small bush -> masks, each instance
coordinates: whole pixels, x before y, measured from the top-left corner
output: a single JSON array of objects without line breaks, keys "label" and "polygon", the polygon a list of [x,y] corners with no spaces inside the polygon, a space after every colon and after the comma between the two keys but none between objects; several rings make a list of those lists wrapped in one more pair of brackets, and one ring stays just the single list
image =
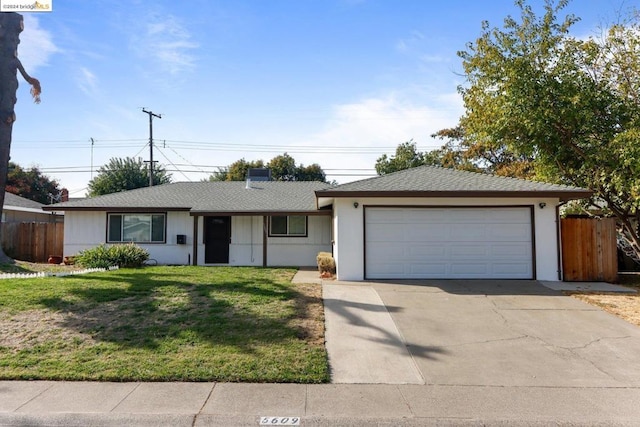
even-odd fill
[{"label": "small bush", "polygon": [[104,244],[81,252],[75,257],[75,262],[87,268],[108,268],[112,266],[125,267],[141,267],[145,261],[149,259],[149,253],[144,249],[132,243],[128,244],[121,244],[110,246]]},{"label": "small bush", "polygon": [[322,276],[327,274],[332,275],[336,273],[336,268],[335,261],[331,253],[325,252],[319,252],[317,256],[317,263],[319,271]]}]

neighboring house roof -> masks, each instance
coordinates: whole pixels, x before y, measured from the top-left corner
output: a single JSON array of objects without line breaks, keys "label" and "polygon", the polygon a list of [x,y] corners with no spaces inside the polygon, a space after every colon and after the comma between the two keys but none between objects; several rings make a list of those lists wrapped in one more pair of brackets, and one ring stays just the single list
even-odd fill
[{"label": "neighboring house roof", "polygon": [[46,210],[70,211],[74,210],[97,211],[144,211],[177,210],[189,211],[194,214],[231,214],[298,213],[312,214],[317,212],[315,201],[315,191],[328,187],[328,184],[319,182],[286,182],[276,181],[251,183],[251,188],[247,188],[244,181],[225,181],[223,182],[180,182],[138,189],[78,200],[59,203],[45,207]]},{"label": "neighboring house roof", "polygon": [[3,211],[25,212],[44,215],[51,215],[56,213],[51,212],[47,212],[43,210],[44,205],[38,202],[28,199],[22,197],[9,192],[5,192],[5,196],[3,208]]},{"label": "neighboring house roof", "polygon": [[563,200],[568,200],[589,197],[593,192],[582,188],[538,182],[520,179],[432,166],[422,166],[376,177],[339,185],[331,188],[316,191],[316,196],[329,198],[344,197],[462,197],[557,197]]},{"label": "neighboring house roof", "polygon": [[9,192],[5,192],[4,206],[5,208],[10,206],[12,207],[32,209],[41,211],[44,205],[38,202],[28,199],[22,197]]}]

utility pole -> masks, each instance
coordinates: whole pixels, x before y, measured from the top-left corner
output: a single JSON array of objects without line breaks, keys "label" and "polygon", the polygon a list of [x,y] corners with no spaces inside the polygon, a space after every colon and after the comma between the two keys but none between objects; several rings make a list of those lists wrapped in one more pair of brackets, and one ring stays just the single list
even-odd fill
[{"label": "utility pole", "polygon": [[149,172],[149,187],[153,186],[153,166],[154,162],[153,157],[153,124],[152,126],[153,117],[161,118],[161,114],[156,114],[151,111],[146,110],[143,106],[142,112],[149,115],[149,145],[150,149]]},{"label": "utility pole", "polygon": [[93,158],[94,144],[95,142],[93,137],[90,138],[91,146],[91,162],[90,171],[91,181],[93,178]]}]

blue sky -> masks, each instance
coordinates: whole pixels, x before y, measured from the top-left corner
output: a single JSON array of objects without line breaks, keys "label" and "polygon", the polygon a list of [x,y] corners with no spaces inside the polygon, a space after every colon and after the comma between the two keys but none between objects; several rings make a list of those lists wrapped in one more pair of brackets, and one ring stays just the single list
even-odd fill
[{"label": "blue sky", "polygon": [[[451,0],[447,1],[393,0],[193,0],[186,2],[119,0],[54,0],[52,13],[23,13],[26,22],[18,53],[28,72],[43,83],[42,104],[36,105],[30,100],[28,83],[21,81],[16,108],[17,120],[13,127],[12,160],[25,167],[34,166],[69,189],[72,197],[82,197],[93,172],[114,157],[148,157],[148,116],[141,111],[143,107],[163,116],[154,120],[154,158],[171,171],[174,181],[198,181],[239,158],[268,160],[286,151],[302,164],[320,163],[330,179],[345,182],[373,174],[375,162],[382,154],[392,154],[399,143],[413,139],[421,150],[437,148],[442,144],[429,136],[438,129],[454,126],[464,110],[456,88],[464,82],[457,52],[479,36],[483,19],[499,26],[507,15],[518,13],[512,0]],[[566,10],[582,18],[574,27],[574,35],[585,38],[617,19],[618,11],[638,6],[640,0],[574,0]],[[530,1],[539,11],[542,0]]]}]

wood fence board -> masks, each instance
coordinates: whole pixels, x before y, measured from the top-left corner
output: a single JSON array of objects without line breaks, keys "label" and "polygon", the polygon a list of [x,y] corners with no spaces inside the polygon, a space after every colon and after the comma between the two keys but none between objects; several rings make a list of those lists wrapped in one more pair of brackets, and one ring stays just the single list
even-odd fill
[{"label": "wood fence board", "polygon": [[568,281],[602,281],[613,282],[617,281],[617,251],[615,219],[611,218],[602,219],[586,218],[565,218],[561,220],[563,280]]},{"label": "wood fence board", "polygon": [[63,255],[63,249],[64,223],[40,223],[32,222],[30,223],[2,223],[2,236],[1,243],[4,250],[8,255],[15,259],[32,262],[47,262],[50,255]]}]

